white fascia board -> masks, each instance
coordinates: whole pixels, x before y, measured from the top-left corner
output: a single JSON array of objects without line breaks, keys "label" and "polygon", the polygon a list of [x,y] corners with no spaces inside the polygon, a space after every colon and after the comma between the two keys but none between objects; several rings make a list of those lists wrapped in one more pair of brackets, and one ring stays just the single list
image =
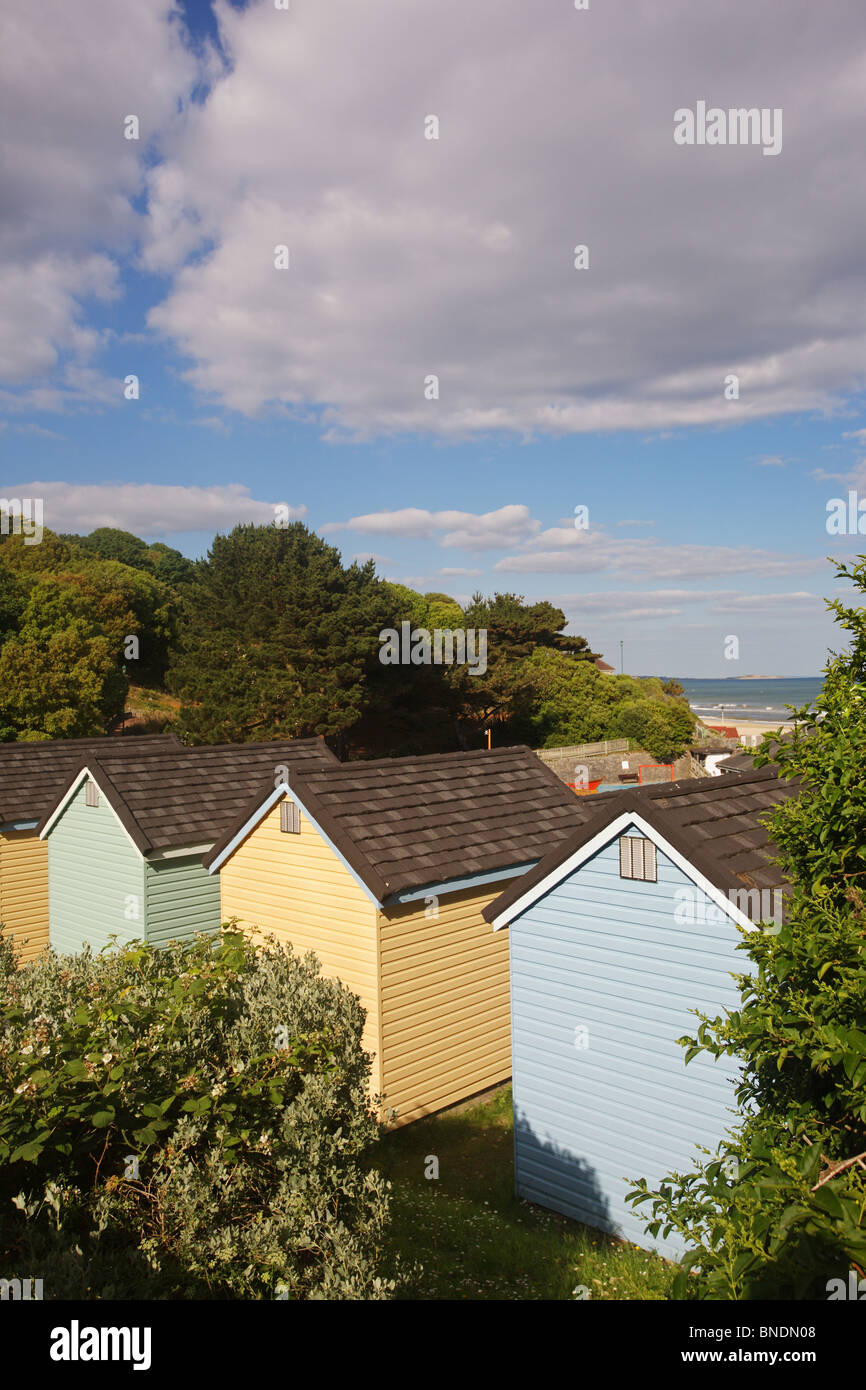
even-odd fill
[{"label": "white fascia board", "polygon": [[185,846],[152,852],[146,856],[148,863],[159,862],[165,860],[189,857],[201,857],[213,847],[214,841],[200,844]]},{"label": "white fascia board", "polygon": [[91,776],[89,769],[84,766],[57,805],[40,833],[40,839],[45,839],[52,829],[55,823],[73,797],[84,780]]},{"label": "white fascia board", "polygon": [[143,859],[144,855],[127,830],[112,804],[111,799],[89,768],[85,767],[80,772],[54,811],[40,834],[40,839],[46,838],[52,830],[60,816],[77,792],[85,779],[90,778],[96,785],[101,795],[121,830],[138,856]]},{"label": "white fascia board", "polygon": [[561,882],[586,861],[629,828],[634,828],[651,841],[700,889],[737,924],[747,930],[756,930],[755,923],[718,888],[713,884],[682,854],[669,843],[660,832],[650,825],[636,811],[626,811],[605,826],[578,850],[554,869],[539,883],[530,889],[493,921],[493,930],[500,930]]},{"label": "white fascia board", "polygon": [[286,796],[293,801],[377,909],[382,909],[382,904],[311,814],[294,790],[285,783],[280,783],[268,796],[238,831],[231,841],[208,867],[208,872],[212,874],[220,869],[235,850],[255,827],[282,797]]},{"label": "white fascia board", "polygon": [[539,860],[531,860],[510,867],[477,873],[428,885],[419,889],[397,893],[387,900],[389,905],[393,903],[401,903],[425,899],[431,896],[442,896],[520,876],[536,866]]}]

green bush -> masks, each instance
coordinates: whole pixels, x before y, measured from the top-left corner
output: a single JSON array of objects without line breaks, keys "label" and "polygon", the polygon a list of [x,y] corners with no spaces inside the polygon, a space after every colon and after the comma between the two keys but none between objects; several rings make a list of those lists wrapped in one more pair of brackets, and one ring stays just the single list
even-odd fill
[{"label": "green bush", "polygon": [[690,740],[694,719],[684,702],[671,700],[667,702],[648,698],[627,700],[615,708],[610,726],[612,736],[628,737],[662,763],[673,761],[683,750]]},{"label": "green bush", "polygon": [[323,979],[312,956],[302,961],[272,943],[257,950],[241,933],[224,927],[221,939],[158,949],[142,945],[72,958],[48,954],[18,971],[10,945],[0,944],[0,1242],[8,1265],[39,1271],[48,1298],[378,1298],[391,1292],[376,1270],[389,1212],[386,1185],[365,1160],[379,1132],[368,1090],[370,1060],[360,1045],[365,1013],[356,997],[337,982]]}]

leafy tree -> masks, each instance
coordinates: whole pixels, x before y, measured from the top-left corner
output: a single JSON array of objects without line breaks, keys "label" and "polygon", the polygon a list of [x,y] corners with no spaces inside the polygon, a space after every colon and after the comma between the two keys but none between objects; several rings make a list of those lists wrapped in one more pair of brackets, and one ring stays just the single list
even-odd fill
[{"label": "leafy tree", "polygon": [[100,527],[84,536],[68,535],[61,538],[69,543],[75,553],[101,560],[116,561],[137,570],[152,573],[157,580],[175,589],[189,583],[194,573],[194,563],[177,550],[161,542],[147,543],[132,533],[118,528]]},{"label": "leafy tree", "polygon": [[596,741],[607,737],[617,704],[617,691],[614,682],[590,661],[577,661],[554,648],[536,648],[526,662],[535,696],[528,740],[537,746],[553,747]]},{"label": "leafy tree", "polygon": [[464,612],[465,627],[484,630],[487,634],[487,670],[484,675],[471,677],[465,672],[459,673],[466,723],[476,734],[492,724],[500,725],[500,740],[521,740],[531,726],[536,698],[535,671],[526,661],[539,648],[565,653],[577,663],[596,659],[583,637],[565,637],[562,632],[567,622],[565,614],[546,601],[526,605],[521,595],[496,593],[489,599],[477,592]]},{"label": "leafy tree", "polygon": [[155,542],[148,549],[148,560],[156,579],[176,590],[181,589],[192,581],[195,573],[195,564],[179,551],[160,542]]},{"label": "leafy tree", "polygon": [[16,632],[27,602],[26,587],[18,574],[0,563],[0,647],[8,636]]},{"label": "leafy tree", "polygon": [[414,628],[430,628],[430,606],[425,596],[405,585],[392,581],[382,581],[393,603],[395,614],[399,614],[398,622],[409,621]]},{"label": "leafy tree", "polygon": [[[154,683],[162,678],[168,659],[169,644],[176,628],[178,604],[168,589],[152,576],[115,561],[90,561],[77,571],[62,572],[41,579],[31,590],[23,621],[32,630],[54,629],[79,618],[110,640],[118,666],[126,661],[129,673],[143,683]],[[124,647],[128,636],[137,636],[140,652],[138,659],[124,658]]]},{"label": "leafy tree", "polygon": [[[680,1296],[706,1298],[827,1298],[851,1269],[858,1279],[866,1267],[866,830],[866,610],[835,600],[828,605],[850,637],[850,650],[830,658],[818,707],[794,711],[800,722],[790,738],[765,737],[755,761],[776,761],[782,778],[800,778],[800,791],[766,819],[791,889],[781,929],[746,933],[739,947],[749,956],[753,971],[737,976],[743,1007],[721,1018],[701,1015],[696,1037],[683,1039],[687,1059],[699,1050],[740,1059],[739,1125],[708,1160],[686,1175],[672,1174],[654,1192],[639,1182],[632,1199],[652,1206],[651,1231],[677,1229],[692,1247],[676,1286]],[[852,567],[838,566],[836,574],[866,592],[866,557]]]},{"label": "leafy tree", "polygon": [[83,536],[68,536],[64,538],[78,550],[101,560],[112,560],[136,568],[149,567],[147,543],[132,533],[118,528],[108,527],[100,527]]},{"label": "leafy tree", "polygon": [[465,626],[465,620],[463,611],[458,602],[446,594],[431,592],[424,595],[428,605],[427,621],[425,625],[429,628],[434,628],[456,630]]},{"label": "leafy tree", "polygon": [[19,534],[0,535],[0,563],[18,573],[26,580],[27,576],[45,571],[52,572],[68,564],[72,555],[72,547],[46,526],[39,544],[27,544],[25,537]]},{"label": "leafy tree", "polygon": [[668,695],[679,698],[684,697],[685,693],[684,688],[680,682],[674,678],[669,678],[661,682],[663,692]]},{"label": "leafy tree", "polygon": [[207,559],[199,564],[186,596],[180,644],[169,671],[170,686],[183,702],[179,726],[191,742],[344,734],[358,721],[366,705],[371,674],[379,667],[379,631],[394,624],[394,594],[375,576],[373,561],[343,569],[338,551],[298,522],[286,527],[244,525],[216,538]]},{"label": "leafy tree", "polygon": [[464,614],[466,626],[486,629],[488,633],[488,650],[495,660],[503,659],[511,661],[526,658],[536,647],[548,647],[571,654],[584,660],[596,660],[597,654],[590,651],[585,638],[566,636],[561,632],[567,623],[566,615],[547,601],[526,604],[522,596],[497,593],[487,600],[479,592],[474,595]]},{"label": "leafy tree", "polygon": [[0,650],[0,736],[3,740],[78,737],[104,733],[110,720],[122,709],[127,685],[119,668],[113,643],[107,637],[95,634],[93,626],[81,618],[72,618],[56,629],[33,623],[23,625],[20,632],[6,641]]},{"label": "leafy tree", "polygon": [[649,699],[623,701],[617,708],[611,724],[611,732],[614,737],[628,737],[659,761],[667,761],[676,756],[677,744],[665,716],[664,707]]}]

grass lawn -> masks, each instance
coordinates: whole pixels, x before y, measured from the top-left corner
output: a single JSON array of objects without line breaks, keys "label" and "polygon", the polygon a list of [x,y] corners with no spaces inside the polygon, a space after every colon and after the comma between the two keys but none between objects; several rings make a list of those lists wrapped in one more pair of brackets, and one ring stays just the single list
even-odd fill
[{"label": "grass lawn", "polygon": [[[516,1198],[513,1191],[512,1118],[511,1090],[508,1086],[476,1102],[386,1134],[378,1148],[374,1164],[392,1182],[393,1246],[406,1267],[417,1266],[399,1297],[413,1299],[573,1300],[578,1285],[588,1288],[592,1299],[666,1299],[675,1268],[652,1254]],[[439,1179],[424,1178],[426,1159],[433,1154],[439,1161]]]}]

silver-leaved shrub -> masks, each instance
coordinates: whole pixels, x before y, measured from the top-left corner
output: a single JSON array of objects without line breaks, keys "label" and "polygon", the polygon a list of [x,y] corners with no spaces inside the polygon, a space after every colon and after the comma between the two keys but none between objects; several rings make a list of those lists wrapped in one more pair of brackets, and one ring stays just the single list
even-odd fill
[{"label": "silver-leaved shrub", "polygon": [[369,1091],[370,1059],[361,1046],[364,1012],[357,998],[337,982],[322,978],[313,956],[301,960],[271,941],[258,948],[231,926],[219,938],[157,949],[141,945],[65,958],[50,952],[19,969],[11,946],[0,941],[0,1240],[5,1264],[37,1272],[47,1298],[375,1299],[391,1297],[395,1283],[383,1273],[389,1187],[370,1164],[379,1131]]}]

